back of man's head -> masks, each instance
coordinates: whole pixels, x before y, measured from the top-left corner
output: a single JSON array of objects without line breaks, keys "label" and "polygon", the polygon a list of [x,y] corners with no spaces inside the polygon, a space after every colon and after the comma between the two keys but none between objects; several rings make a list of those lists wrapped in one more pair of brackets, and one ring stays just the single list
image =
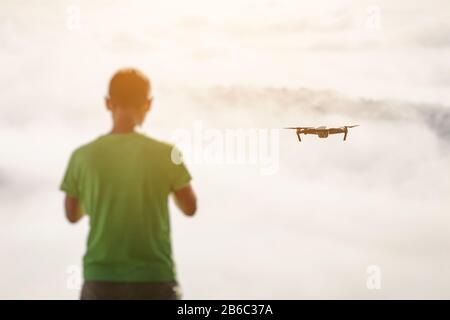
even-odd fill
[{"label": "back of man's head", "polygon": [[146,102],[149,98],[151,89],[151,85],[149,80],[143,73],[136,69],[130,68],[122,69],[115,73],[110,82],[109,87],[109,97],[112,103],[116,107],[137,107]]}]

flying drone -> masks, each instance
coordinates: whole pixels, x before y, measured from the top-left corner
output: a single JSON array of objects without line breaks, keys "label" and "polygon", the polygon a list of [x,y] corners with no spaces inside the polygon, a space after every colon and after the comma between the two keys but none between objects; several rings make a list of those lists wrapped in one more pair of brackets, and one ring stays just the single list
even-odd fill
[{"label": "flying drone", "polygon": [[326,126],[314,127],[288,127],[284,129],[292,129],[296,130],[296,133],[300,142],[302,141],[301,138],[301,134],[307,135],[308,134],[313,134],[318,135],[319,138],[327,138],[329,135],[334,134],[339,134],[343,133],[344,134],[343,141],[345,141],[347,137],[349,127],[350,128],[356,127],[359,125],[354,125],[350,126],[347,126],[331,128],[327,128]]}]

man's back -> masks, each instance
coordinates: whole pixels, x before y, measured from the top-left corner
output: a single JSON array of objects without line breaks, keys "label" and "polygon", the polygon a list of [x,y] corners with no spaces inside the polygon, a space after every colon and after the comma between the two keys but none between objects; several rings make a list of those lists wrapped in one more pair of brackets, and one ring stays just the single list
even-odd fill
[{"label": "man's back", "polygon": [[90,216],[90,230],[84,262],[84,280],[123,282],[164,282],[176,280],[175,266],[172,257],[169,216],[168,211],[168,197],[170,192],[189,184],[191,177],[185,166],[174,164],[171,159],[172,146],[134,132],[122,134],[111,134],[102,136],[94,141],[77,149],[72,156],[61,187],[68,195],[79,199],[84,211]]}]

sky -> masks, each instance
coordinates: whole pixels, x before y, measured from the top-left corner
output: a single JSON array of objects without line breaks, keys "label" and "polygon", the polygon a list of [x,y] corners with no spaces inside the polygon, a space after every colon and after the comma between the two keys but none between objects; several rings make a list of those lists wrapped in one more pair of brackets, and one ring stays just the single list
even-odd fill
[{"label": "sky", "polygon": [[[199,125],[202,133],[224,137],[226,130],[274,130],[274,140],[269,140],[265,164],[222,164],[194,161],[188,164],[199,199],[198,217],[187,219],[171,204],[174,253],[185,298],[391,299],[450,298],[450,219],[448,215],[450,207],[450,109],[449,105],[450,63],[450,2],[444,1],[260,1],[63,1],[3,1],[0,5],[0,137],[0,252],[5,258],[1,265],[0,298],[76,299],[79,293],[73,280],[84,252],[88,221],[70,226],[64,219],[62,207],[63,194],[57,190],[72,150],[110,130],[110,119],[103,102],[110,76],[120,67],[138,67],[151,78],[155,101],[142,132],[172,142],[180,129],[193,135]],[[344,144],[340,135],[323,140],[307,135],[300,144],[293,132],[278,129],[288,126],[336,126],[357,124]],[[368,289],[369,266],[377,266],[381,276],[381,289]],[[271,166],[274,172],[262,175],[261,165]],[[206,143],[194,152],[203,152]]]}]

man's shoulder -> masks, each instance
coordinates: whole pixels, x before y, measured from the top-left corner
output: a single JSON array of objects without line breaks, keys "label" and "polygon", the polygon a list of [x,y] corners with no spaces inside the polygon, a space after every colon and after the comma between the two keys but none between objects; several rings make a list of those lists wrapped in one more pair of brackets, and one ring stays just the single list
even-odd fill
[{"label": "man's shoulder", "polygon": [[102,136],[101,136],[89,141],[82,144],[73,151],[73,154],[76,155],[81,155],[89,151],[94,148],[98,145],[102,138]]},{"label": "man's shoulder", "polygon": [[164,163],[168,163],[179,164],[182,158],[182,154],[176,146],[175,144],[165,141],[163,141],[143,134],[141,135],[148,145],[148,149],[149,153],[154,159],[155,154],[158,155],[158,159]]},{"label": "man's shoulder", "polygon": [[98,150],[102,148],[99,147],[103,144],[103,138],[106,136],[100,136],[96,138],[86,142],[80,145],[76,148],[73,151],[71,155],[71,161],[78,163],[83,161],[86,159],[96,155]]},{"label": "man's shoulder", "polygon": [[158,149],[163,152],[171,152],[171,151],[174,147],[174,145],[168,142],[154,138],[145,134],[139,134],[140,138],[141,136],[147,146]]}]

